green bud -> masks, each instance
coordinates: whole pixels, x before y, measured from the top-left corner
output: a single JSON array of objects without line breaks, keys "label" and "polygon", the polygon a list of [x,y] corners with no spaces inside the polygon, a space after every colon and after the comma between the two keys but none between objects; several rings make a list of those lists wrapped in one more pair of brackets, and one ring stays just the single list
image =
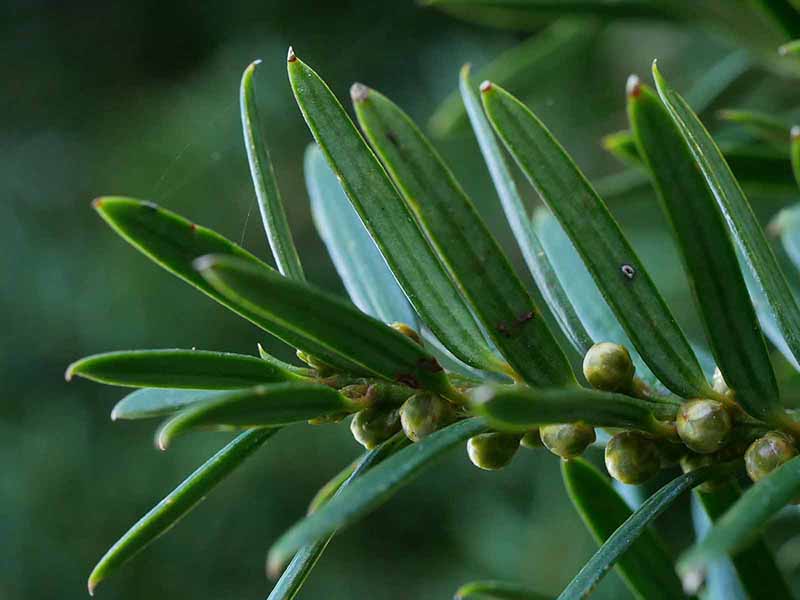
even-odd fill
[{"label": "green bud", "polygon": [[417,442],[454,421],[456,416],[454,408],[448,401],[437,395],[429,392],[419,392],[406,400],[400,408],[400,416],[403,431],[410,440]]},{"label": "green bud", "polygon": [[[703,467],[712,465],[718,462],[714,456],[707,454],[695,454],[691,453],[685,455],[680,461],[680,466],[685,474]],[[717,479],[713,479],[705,481],[696,488],[699,492],[709,493],[715,491],[723,480]]]},{"label": "green bud", "polygon": [[655,441],[650,437],[642,433],[634,431],[624,431],[615,435],[608,441],[605,451],[605,464],[610,475],[615,479],[626,484],[640,484],[648,480],[659,471],[661,464],[661,458]]},{"label": "green bud", "polygon": [[538,428],[532,430],[525,433],[519,442],[521,446],[532,449],[543,448],[543,443],[540,435],[540,431]]},{"label": "green bud", "polygon": [[732,429],[732,418],[728,410],[721,402],[707,399],[695,399],[683,404],[678,412],[676,423],[678,435],[687,447],[699,454],[711,454],[722,448],[728,440]]},{"label": "green bud", "polygon": [[377,407],[371,407],[363,410],[355,414],[350,425],[351,432],[356,440],[367,449],[372,449],[389,438],[401,429],[399,409],[388,409]]},{"label": "green bud", "polygon": [[389,325],[394,329],[407,337],[408,337],[418,344],[422,345],[421,339],[418,333],[412,328],[408,325],[400,322],[396,322]]},{"label": "green bud", "polygon": [[595,429],[582,421],[570,424],[554,424],[543,426],[539,429],[542,442],[548,450],[564,459],[575,458],[584,452],[586,448],[596,440]]},{"label": "green bud", "polygon": [[585,355],[583,362],[583,373],[590,385],[596,389],[613,392],[624,392],[629,390],[633,381],[635,369],[628,350],[623,346],[608,342],[602,342],[592,346]]},{"label": "green bud", "polygon": [[520,436],[513,434],[493,432],[472,436],[467,443],[467,449],[470,460],[476,467],[486,470],[498,470],[508,465],[519,448]]},{"label": "green bud", "polygon": [[745,454],[745,464],[748,475],[755,483],[798,454],[794,441],[790,436],[778,431],[770,431],[762,437],[756,440],[750,445]]}]

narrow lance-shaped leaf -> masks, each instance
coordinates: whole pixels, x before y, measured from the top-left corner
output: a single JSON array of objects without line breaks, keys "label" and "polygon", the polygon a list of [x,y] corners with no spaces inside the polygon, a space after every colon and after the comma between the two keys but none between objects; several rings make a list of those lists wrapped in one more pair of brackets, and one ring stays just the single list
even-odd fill
[{"label": "narrow lance-shaped leaf", "polygon": [[[311,571],[333,537],[333,533],[306,545],[295,554],[266,600],[290,600],[296,596]],[[409,443],[409,441],[401,432],[395,436],[362,456],[344,471],[348,475],[333,487],[329,496],[319,502],[318,508],[344,490],[371,468]]]},{"label": "narrow lance-shaped leaf", "polygon": [[558,219],[591,273],[598,287],[644,360],[663,384],[676,393],[686,397],[715,397],[688,342],[645,269],[603,202],[566,152],[534,114],[507,92],[486,81],[482,86],[482,99],[489,120],[525,174]]},{"label": "narrow lance-shaped leaf", "polygon": [[312,143],[306,150],[304,168],[314,222],[350,298],[362,311],[386,323],[400,322],[408,325],[421,334],[427,348],[446,369],[485,379],[487,375],[468,366],[456,358],[427,330],[422,328],[418,318],[380,252],[342,189],[336,176],[330,168],[318,146]]},{"label": "narrow lance-shaped leaf", "polygon": [[291,382],[250,388],[227,393],[212,399],[193,404],[163,423],[156,434],[156,446],[165,451],[175,438],[189,431],[202,428],[223,430],[242,429],[267,426],[272,427],[310,420],[318,417],[355,412],[360,406],[331,387],[314,383]]},{"label": "narrow lance-shaped leaf", "polygon": [[[622,497],[615,491],[608,478],[589,463],[581,459],[562,462],[561,469],[566,489],[573,504],[598,544],[602,544],[631,516],[632,512]],[[647,600],[658,598],[678,599],[684,597],[680,582],[674,571],[671,558],[658,538],[652,530],[644,529],[640,536],[620,558],[616,565],[617,570],[635,596]]]},{"label": "narrow lance-shaped leaf", "polygon": [[715,197],[718,204],[746,262],[764,294],[768,309],[796,359],[800,356],[800,309],[769,245],[763,231],[750,206],[748,201],[717,146],[700,121],[683,99],[669,87],[654,63],[653,73],[660,97],[681,133]]},{"label": "narrow lance-shaped leaf", "polygon": [[506,431],[523,432],[544,424],[563,423],[581,421],[598,426],[634,428],[670,437],[675,437],[674,427],[660,420],[674,419],[678,405],[657,403],[638,399],[625,395],[579,387],[563,388],[533,388],[522,385],[486,385],[472,391],[470,405],[473,412],[483,417],[495,428]]},{"label": "narrow lance-shaped leaf", "polygon": [[304,160],[304,175],[311,203],[312,218],[352,302],[362,311],[386,323],[402,322],[418,330],[417,316],[360,219],[342,189],[336,176],[328,165],[322,152],[316,144],[310,144],[306,150]]},{"label": "narrow lance-shaped leaf", "polygon": [[[753,66],[752,54],[746,49],[740,49],[728,54],[705,71],[689,90],[686,95],[688,101],[699,114],[705,110],[742,75]],[[647,177],[637,169],[629,169],[620,173],[609,175],[596,182],[596,189],[607,199],[630,192],[638,188],[647,186]],[[612,134],[613,139],[608,141],[615,151],[629,151],[637,152],[631,131],[625,131]],[[625,155],[624,159],[633,158],[639,163],[639,156]]]},{"label": "narrow lance-shaped leaf", "polygon": [[121,420],[143,419],[167,415],[181,411],[191,405],[225,396],[228,391],[209,391],[178,389],[160,389],[147,388],[137,390],[127,395],[118,402],[111,411],[111,420]]},{"label": "narrow lance-shaped leaf", "polygon": [[[258,325],[264,320],[241,306],[235,306],[201,276],[193,267],[194,259],[209,254],[222,254],[231,255],[246,261],[263,270],[273,272],[270,267],[245,250],[210,229],[197,225],[172,212],[150,203],[122,197],[106,197],[95,200],[94,206],[102,218],[123,238],[163,268],[195,287],[234,312]],[[359,366],[309,339],[298,339],[291,330],[277,323],[272,323],[268,331],[296,348],[300,348],[332,365],[358,372]]]},{"label": "narrow lance-shaped leaf", "polygon": [[345,357],[360,368],[390,380],[395,380],[414,387],[424,387],[443,394],[455,400],[460,400],[438,363],[426,350],[406,336],[331,295],[305,284],[289,280],[273,272],[256,268],[243,261],[222,255],[201,258],[195,265],[205,278],[233,304],[240,305],[260,318],[266,329],[276,322],[292,330],[296,337],[311,340]]},{"label": "narrow lance-shaped leaf", "polygon": [[89,356],[71,364],[65,373],[68,381],[75,375],[106,384],[134,387],[193,389],[235,389],[265,383],[271,383],[299,379],[299,376],[253,356],[230,353],[196,350],[168,349],[156,350],[119,351]]},{"label": "narrow lance-shaped leaf", "polygon": [[454,600],[551,600],[551,597],[536,592],[521,584],[509,582],[489,580],[478,581],[470,582],[461,586],[456,592],[454,596]]},{"label": "narrow lance-shaped leaf", "polygon": [[795,59],[799,53],[800,55],[800,39],[796,39],[786,43],[782,45],[778,48],[778,52],[780,56],[795,57]]},{"label": "narrow lance-shaped leaf", "polygon": [[[776,564],[771,550],[766,543],[763,536],[759,536],[736,556],[732,560],[740,584],[746,592],[751,600],[772,600],[778,598],[790,598],[792,595],[781,572]],[[703,509],[713,523],[722,517],[741,496],[740,486],[734,479],[714,483],[712,490],[695,489],[694,493]]]},{"label": "narrow lance-shaped leaf", "polygon": [[699,573],[715,560],[726,555],[734,555],[748,546],[767,521],[800,493],[800,458],[794,458],[781,466],[744,492],[741,497],[715,524],[707,536],[684,553],[680,558],[677,565],[679,573],[690,578]]},{"label": "narrow lance-shaped leaf", "polygon": [[756,136],[766,141],[773,142],[778,142],[785,145],[786,141],[786,135],[789,125],[779,118],[772,115],[757,111],[745,110],[725,109],[718,112],[718,117],[724,121],[740,125],[746,128]]},{"label": "narrow lance-shaped leaf", "polygon": [[605,575],[639,538],[649,525],[659,516],[681,495],[688,490],[710,479],[716,478],[731,472],[731,465],[717,465],[698,469],[677,477],[660,489],[649,498],[612,533],[559,596],[557,600],[582,600],[586,598]]},{"label": "narrow lance-shaped leaf", "polygon": [[[490,79],[506,86],[534,83],[539,86],[545,85],[549,76],[557,76],[567,56],[580,55],[596,34],[598,28],[585,21],[577,21],[573,19],[565,19],[556,21],[541,31],[501,54],[478,72],[479,80]],[[435,137],[445,137],[467,124],[467,115],[459,90],[455,90],[446,97],[433,113],[429,121],[430,130]]]},{"label": "narrow lance-shaped leaf", "polygon": [[428,467],[446,451],[473,436],[485,432],[488,426],[481,420],[474,418],[453,424],[398,452],[364,475],[318,510],[293,526],[274,544],[270,551],[268,561],[272,568],[278,568],[302,546],[355,522],[379,506]]},{"label": "narrow lance-shaped leaf", "polygon": [[112,574],[121,566],[171,527],[207,496],[209,492],[275,433],[279,429],[259,429],[242,433],[207,461],[136,523],[110,548],[93,569],[88,581],[89,594],[93,593],[98,584]]},{"label": "narrow lance-shaped leaf", "polygon": [[327,85],[290,50],[288,60],[289,77],[297,102],[310,129],[332,169],[340,179],[341,185],[412,305],[424,322],[453,354],[471,366],[491,371],[504,371],[504,365],[491,351],[468,307],[453,283],[383,168]]},{"label": "narrow lance-shaped leaf", "polygon": [[407,115],[383,95],[359,83],[350,88],[355,110],[362,129],[384,163],[409,207],[413,211],[439,256],[443,261],[493,342],[517,373],[530,385],[570,384],[576,381],[570,365],[546,324],[541,313],[517,276],[501,248],[489,231],[473,204],[440,156]]},{"label": "narrow lance-shaped leaf", "polygon": [[576,312],[572,303],[560,283],[554,269],[545,253],[530,221],[514,180],[492,129],[483,111],[477,88],[470,79],[469,66],[465,65],[460,74],[460,89],[465,107],[509,224],[535,282],[565,334],[580,355],[585,354],[593,343]]},{"label": "narrow lance-shaped leaf", "polygon": [[[796,186],[790,163],[786,160],[786,151],[774,146],[761,143],[745,142],[730,140],[720,140],[719,146],[732,171],[745,187],[761,195],[782,195],[795,192]],[[632,132],[626,130],[606,136],[603,141],[604,147],[622,161],[638,167],[644,166]],[[641,171],[624,171],[620,176],[628,173],[635,174]],[[605,180],[615,176],[608,176]]]},{"label": "narrow lance-shaped leaf", "polygon": [[255,95],[254,74],[260,60],[250,64],[244,72],[240,86],[240,107],[245,147],[262,220],[271,250],[279,271],[285,276],[295,280],[304,281],[305,277],[298,253],[293,241],[271,161],[263,129],[259,120]]},{"label": "narrow lance-shaped leaf", "polygon": [[736,391],[736,398],[750,414],[762,419],[780,421],[783,411],[779,403],[777,384],[762,335],[724,218],[702,172],[671,117],[657,96],[632,76],[628,83],[628,114],[641,154],[646,162],[662,205],[672,225],[696,302],[699,308],[714,355],[727,383]]}]

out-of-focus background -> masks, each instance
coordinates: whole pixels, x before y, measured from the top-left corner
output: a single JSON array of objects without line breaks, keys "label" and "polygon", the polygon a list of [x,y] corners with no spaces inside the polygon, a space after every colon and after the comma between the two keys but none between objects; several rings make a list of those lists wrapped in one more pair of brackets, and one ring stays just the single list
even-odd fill
[{"label": "out-of-focus background", "polygon": [[[226,3],[176,1],[70,2],[10,0],[0,11],[0,315],[0,382],[0,598],[81,598],[90,568],[120,534],[226,440],[225,434],[195,434],[163,454],[152,446],[152,422],[110,423],[109,410],[126,390],[63,380],[66,364],[85,354],[125,348],[193,347],[254,353],[256,341],[288,359],[286,348],[158,268],[112,233],[90,208],[90,200],[101,194],[122,194],[152,200],[239,241],[260,256],[268,256],[244,154],[238,109],[238,82],[244,68],[256,57],[264,60],[256,75],[259,102],[290,221],[311,282],[344,293],[312,224],[302,178],[301,154],[311,138],[293,101],[284,70],[287,45],[319,72],[344,101],[351,82],[361,81],[388,94],[425,126],[436,105],[456,86],[459,67],[468,60],[478,67],[529,35],[472,25],[404,0],[382,2],[290,0]],[[507,578],[529,582],[543,592],[558,592],[596,548],[562,491],[557,459],[544,452],[521,452],[511,467],[498,473],[478,472],[460,449],[362,523],[336,537],[301,593],[302,598],[436,599],[449,597],[462,581],[477,578]],[[343,425],[293,428],[276,436],[175,528],[100,587],[100,597],[264,598],[272,586],[263,573],[269,544],[301,515],[315,490],[361,450]],[[699,28],[629,22],[601,28],[590,46],[559,58],[553,70],[512,89],[525,97],[595,181],[622,168],[600,147],[601,136],[625,126],[623,83],[630,72],[647,73],[654,57],[680,90],[732,49],[727,39]],[[618,196],[612,205],[684,323],[699,337],[675,253],[650,193]],[[464,129],[436,142],[524,273],[473,140]],[[756,69],[725,97],[731,103],[771,109],[781,81]],[[688,525],[673,514],[661,522],[670,545],[687,544]],[[614,574],[602,582],[599,598],[626,597]],[[756,204],[761,215],[773,214],[788,199],[773,196]]]}]

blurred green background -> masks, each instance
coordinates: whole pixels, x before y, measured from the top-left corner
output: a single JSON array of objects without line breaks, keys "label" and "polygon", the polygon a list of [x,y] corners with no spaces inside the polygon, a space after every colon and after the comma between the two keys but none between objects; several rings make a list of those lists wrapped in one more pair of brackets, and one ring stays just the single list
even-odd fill
[{"label": "blurred green background", "polygon": [[[290,42],[344,100],[351,82],[359,80],[388,94],[423,123],[455,85],[461,63],[483,64],[528,34],[481,28],[401,0],[379,2],[288,0],[228,3],[179,2],[9,1],[0,11],[0,190],[1,340],[3,396],[0,426],[0,598],[82,597],[90,568],[121,533],[227,439],[224,434],[196,434],[162,454],[152,444],[153,422],[111,423],[107,414],[125,391],[62,378],[67,363],[86,354],[124,348],[192,347],[253,353],[258,341],[285,358],[288,350],[149,262],[114,235],[89,208],[92,197],[116,193],[149,199],[220,231],[263,257],[268,256],[244,154],[238,111],[238,82],[244,68],[256,57],[264,60],[256,75],[259,100],[289,217],[310,281],[341,293],[342,288],[310,220],[301,167],[303,148],[311,140],[286,83],[285,54]],[[362,523],[336,537],[309,580],[301,598],[447,599],[461,582],[476,578],[509,578],[528,582],[543,592],[558,592],[596,548],[564,495],[555,458],[540,452],[521,452],[511,467],[495,474],[472,469],[463,450],[454,453]],[[128,599],[148,597],[264,598],[272,585],[264,576],[264,558],[270,543],[302,514],[315,490],[360,451],[346,425],[296,428],[276,436],[181,523],[97,590],[102,599]],[[606,26],[591,46],[559,62],[554,72],[526,81],[522,92],[593,179],[622,168],[601,149],[600,136],[625,126],[623,87],[628,72],[646,73],[655,56],[680,90],[732,48],[728,41],[698,29],[631,22]],[[675,254],[649,193],[616,199],[613,205],[686,327],[699,336]],[[521,268],[472,138],[459,133],[437,143]],[[733,105],[770,109],[781,102],[780,81],[755,70],[725,98]],[[662,523],[671,545],[689,541],[686,511],[674,511]],[[608,576],[597,597],[626,597],[618,578]],[[765,219],[789,199],[772,197],[757,204]]]}]

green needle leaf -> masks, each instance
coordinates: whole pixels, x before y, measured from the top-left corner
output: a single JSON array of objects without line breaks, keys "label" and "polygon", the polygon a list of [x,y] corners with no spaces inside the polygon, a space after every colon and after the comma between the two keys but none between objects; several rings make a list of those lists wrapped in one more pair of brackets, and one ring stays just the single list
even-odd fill
[{"label": "green needle leaf", "polygon": [[168,349],[164,350],[148,350],[122,351],[93,355],[72,363],[68,368],[65,376],[68,382],[75,374],[96,382],[120,386],[162,388],[195,389],[235,389],[265,383],[270,383],[300,379],[300,377],[256,357],[231,353],[196,350]]},{"label": "green needle leaf", "polygon": [[310,144],[306,150],[304,160],[304,172],[314,222],[350,298],[360,310],[386,323],[403,322],[418,331],[417,316],[347,197],[317,144]]},{"label": "green needle leaf", "polygon": [[794,458],[784,464],[744,492],[739,500],[728,510],[718,520],[707,536],[684,553],[680,558],[677,565],[680,574],[694,580],[701,579],[695,576],[700,573],[714,561],[727,555],[733,555],[747,547],[768,520],[800,493],[800,458]]},{"label": "green needle leaf", "polygon": [[455,594],[454,600],[550,600],[551,597],[540,594],[520,584],[500,581],[487,580],[470,582],[461,586]]},{"label": "green needle leaf", "polygon": [[[584,523],[599,544],[603,543],[633,514],[624,499],[615,491],[609,479],[585,460],[576,459],[561,463],[562,476],[569,496]],[[672,562],[661,541],[652,530],[645,528],[627,552],[621,555],[615,567],[636,598],[647,600],[658,598],[684,598],[681,583],[674,572]]]},{"label": "green needle leaf", "polygon": [[407,115],[383,95],[360,84],[355,84],[351,89],[355,110],[362,129],[382,160],[409,207],[413,211],[437,252],[496,346],[523,380],[533,385],[554,385],[575,383],[575,378],[570,365],[529,294],[517,276],[501,248],[489,231],[471,201],[437,152]]},{"label": "green needle leaf", "polygon": [[797,57],[800,53],[800,39],[796,39],[781,45],[778,49],[778,53],[782,56]]},{"label": "green needle leaf", "polygon": [[557,600],[582,600],[587,597],[605,575],[639,538],[651,523],[667,509],[681,494],[705,481],[719,476],[731,470],[731,465],[718,465],[698,469],[677,477],[660,489],[649,498],[612,533],[559,596]]},{"label": "green needle leaf", "polygon": [[506,91],[486,81],[482,86],[482,100],[489,120],[525,174],[558,219],[591,273],[598,287],[648,366],[669,389],[684,397],[715,397],[687,340],[643,266],[603,202],[566,152],[534,114]]},{"label": "green needle leaf", "polygon": [[305,284],[289,280],[271,271],[258,268],[236,258],[221,255],[203,257],[196,262],[196,267],[210,283],[232,303],[258,316],[258,324],[268,330],[274,329],[274,323],[291,330],[294,338],[311,341],[359,366],[361,370],[414,387],[424,387],[458,400],[458,395],[452,388],[437,361],[423,348],[409,338],[333,296]]},{"label": "green needle leaf", "polygon": [[[790,598],[792,595],[783,576],[777,566],[771,551],[762,536],[758,536],[732,560],[740,584],[752,600],[770,600],[778,598]],[[711,521],[716,522],[736,503],[741,496],[740,486],[734,479],[722,482],[714,482],[714,489],[710,491],[694,490],[696,497]]]},{"label": "green needle leaf", "polygon": [[94,568],[88,580],[88,592],[92,595],[98,584],[112,574],[120,567],[162,534],[168,530],[207,496],[209,492],[274,434],[279,429],[259,429],[242,433],[207,461],[136,523],[107,551]]},{"label": "green needle leaf", "polygon": [[[584,21],[565,20],[557,21],[540,32],[506,51],[479,71],[477,75],[478,80],[490,79],[506,86],[522,85],[533,82],[540,86],[545,85],[548,76],[556,76],[567,55],[580,55],[590,41],[595,37],[597,28]],[[434,112],[429,121],[430,130],[435,137],[444,137],[450,135],[465,125],[467,121],[467,113],[459,90],[455,90],[447,96]]]},{"label": "green needle leaf", "polygon": [[750,206],[748,201],[717,146],[700,121],[677,92],[671,89],[654,63],[653,72],[659,95],[685,140],[718,204],[746,262],[765,297],[767,304],[764,308],[770,312],[795,359],[800,358],[800,309],[769,245],[763,231]]},{"label": "green needle leaf", "polygon": [[467,305],[428,243],[409,209],[403,201],[383,168],[327,85],[290,50],[288,64],[289,77],[297,102],[310,129],[332,169],[340,179],[341,185],[415,310],[438,339],[457,357],[471,366],[490,371],[503,371],[503,363],[492,353]]},{"label": "green needle leaf", "polygon": [[318,417],[353,412],[360,408],[355,402],[347,398],[331,387],[314,383],[291,382],[251,388],[227,393],[206,401],[195,403],[164,422],[156,433],[156,444],[159,449],[166,450],[175,438],[189,431],[202,428],[223,430],[242,429],[267,426],[272,427],[310,420]]},{"label": "green needle leaf", "polygon": [[787,133],[789,129],[789,125],[780,119],[772,115],[756,111],[746,110],[737,110],[728,109],[719,111],[718,115],[721,120],[744,126],[755,135],[765,141],[774,142],[786,143]]},{"label": "green needle leaf", "polygon": [[125,420],[142,419],[173,414],[193,404],[226,396],[228,392],[220,391],[206,391],[175,389],[154,389],[146,388],[132,392],[126,396],[115,405],[111,413],[111,420]]},{"label": "green needle leaf", "polygon": [[479,419],[468,419],[449,426],[398,452],[358,479],[321,508],[293,526],[272,547],[267,560],[271,570],[277,570],[297,551],[303,546],[355,522],[385,502],[402,487],[410,482],[445,452],[469,438],[487,430],[486,424]]},{"label": "green needle leaf", "polygon": [[[95,200],[94,207],[105,221],[123,238],[159,265],[241,316],[258,325],[262,320],[259,316],[241,306],[235,306],[200,275],[193,267],[193,261],[199,257],[210,254],[226,254],[239,258],[265,271],[274,272],[270,267],[245,250],[209,229],[192,223],[180,216],[150,203],[122,197],[105,197]],[[273,323],[270,332],[294,347],[300,348],[332,365],[356,372],[359,367],[321,345],[315,344],[310,340],[297,339],[291,330],[277,323]]]},{"label": "green needle leaf", "polygon": [[477,88],[470,79],[469,66],[465,65],[460,74],[460,89],[463,102],[511,229],[536,284],[564,333],[582,357],[594,343],[577,314],[575,308],[560,283],[554,268],[544,251],[541,243],[529,219],[515,182],[491,127],[483,111]]},{"label": "green needle leaf", "polygon": [[240,86],[240,107],[245,147],[262,220],[271,250],[279,271],[285,276],[298,281],[304,281],[305,277],[298,253],[295,247],[282,202],[273,167],[270,158],[263,129],[260,125],[256,103],[253,75],[260,60],[250,64],[244,72]]},{"label": "green needle leaf", "polygon": [[662,205],[672,225],[696,302],[700,310],[713,352],[727,383],[736,391],[736,398],[751,415],[762,419],[780,422],[783,411],[778,398],[778,388],[767,350],[726,223],[711,188],[670,115],[657,96],[632,76],[628,83],[628,115],[641,154],[646,162]]},{"label": "green needle leaf", "polygon": [[471,392],[470,407],[474,413],[485,418],[492,427],[505,431],[518,432],[528,431],[544,424],[563,423],[582,421],[592,425],[612,427],[628,427],[667,436],[674,437],[674,427],[657,419],[674,419],[678,406],[671,404],[662,404],[634,398],[625,395],[578,387],[556,389],[534,388],[522,385],[485,385]]},{"label": "green needle leaf", "polygon": [[[270,594],[267,600],[290,600],[296,596],[311,571],[333,537],[333,533],[304,546],[296,553]],[[372,450],[366,453],[343,471],[345,477],[340,480],[334,479],[335,486],[330,486],[330,494],[319,500],[318,508],[340,493],[371,468],[396,452],[410,442],[402,432]]]}]

